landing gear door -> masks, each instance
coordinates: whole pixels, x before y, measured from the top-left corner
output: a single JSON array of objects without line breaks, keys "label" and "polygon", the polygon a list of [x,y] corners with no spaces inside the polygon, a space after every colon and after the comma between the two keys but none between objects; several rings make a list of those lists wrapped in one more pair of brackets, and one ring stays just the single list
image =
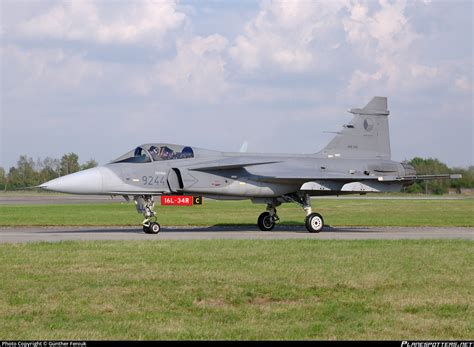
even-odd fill
[{"label": "landing gear door", "polygon": [[182,191],[183,187],[184,187],[182,177],[179,169],[175,168],[171,168],[168,173],[167,180],[170,191],[174,193]]}]

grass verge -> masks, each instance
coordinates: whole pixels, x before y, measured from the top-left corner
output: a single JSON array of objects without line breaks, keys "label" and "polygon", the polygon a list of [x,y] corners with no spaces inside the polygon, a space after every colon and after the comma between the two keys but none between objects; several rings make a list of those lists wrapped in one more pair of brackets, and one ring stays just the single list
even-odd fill
[{"label": "grass verge", "polygon": [[422,340],[471,339],[474,333],[473,286],[472,270],[474,263],[471,241],[450,240],[388,241],[253,240],[211,240],[207,241],[97,242],[78,242],[3,244],[0,248],[0,340],[71,339],[373,339]]},{"label": "grass verge", "polygon": [[[474,226],[474,199],[458,200],[405,200],[317,199],[313,201],[313,209],[323,215],[326,223],[330,225],[375,226]],[[142,220],[141,215],[137,214],[133,203],[111,204],[74,204],[52,205],[0,205],[0,226],[39,226],[72,225],[139,225]],[[159,222],[164,225],[214,225],[218,224],[227,225],[255,225],[259,214],[266,208],[262,204],[253,204],[248,201],[206,201],[203,206],[183,207],[156,206]],[[304,211],[295,204],[284,204],[278,208],[278,214],[283,224],[302,224],[304,219]]]}]

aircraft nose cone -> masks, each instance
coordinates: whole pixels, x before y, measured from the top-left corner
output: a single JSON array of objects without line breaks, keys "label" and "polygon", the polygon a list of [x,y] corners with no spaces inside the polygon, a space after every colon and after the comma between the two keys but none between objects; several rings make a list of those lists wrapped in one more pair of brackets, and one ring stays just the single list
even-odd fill
[{"label": "aircraft nose cone", "polygon": [[42,184],[39,187],[47,190],[66,193],[79,194],[99,194],[103,192],[103,177],[100,168],[97,167],[81,171],[57,178]]}]

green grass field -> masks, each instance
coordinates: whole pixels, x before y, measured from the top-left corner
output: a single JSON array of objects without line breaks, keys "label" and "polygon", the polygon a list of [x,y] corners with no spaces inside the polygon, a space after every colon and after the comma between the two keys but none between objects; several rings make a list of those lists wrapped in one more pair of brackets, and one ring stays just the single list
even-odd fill
[{"label": "green grass field", "polygon": [[263,241],[213,240],[211,241],[83,242],[36,243],[0,245],[0,340],[67,339],[367,339],[427,340],[470,339],[474,336],[474,279],[472,275],[474,256],[471,240],[382,241],[267,240]]},{"label": "green grass field", "polygon": [[[410,340],[471,339],[474,334],[474,276],[474,254],[471,240],[377,240],[355,241],[293,240],[249,240],[157,241],[121,241],[0,244],[0,339],[12,340],[61,339],[382,339]],[[398,200],[322,199],[313,201],[313,208],[324,215],[327,225],[396,226],[474,226],[474,200]],[[131,203],[104,204],[24,205],[0,205],[0,226],[51,225],[139,225],[142,219]],[[264,205],[255,205],[249,202],[226,202],[206,201],[202,207],[156,207],[161,225],[255,225],[257,216],[264,210]],[[287,204],[278,208],[283,224],[303,224],[304,213],[297,205]]]},{"label": "green grass field", "polygon": [[[456,200],[388,200],[342,199],[314,199],[312,208],[323,215],[326,223],[330,225],[373,226],[474,226],[474,199]],[[139,225],[143,218],[136,211],[133,203],[112,203],[108,204],[18,205],[0,205],[0,226],[15,226],[78,225]],[[157,204],[156,208],[160,224],[165,225],[255,225],[258,215],[265,210],[265,205],[252,203],[248,201],[206,201],[203,206],[185,207],[163,207]],[[278,213],[283,224],[303,224],[304,216],[303,210],[295,204],[284,204],[278,208]]]}]

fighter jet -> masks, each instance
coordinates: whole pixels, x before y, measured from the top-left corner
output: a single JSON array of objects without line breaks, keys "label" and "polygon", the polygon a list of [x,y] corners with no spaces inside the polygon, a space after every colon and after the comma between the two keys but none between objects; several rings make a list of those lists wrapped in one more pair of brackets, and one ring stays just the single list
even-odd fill
[{"label": "fighter jet", "polygon": [[365,107],[349,109],[353,117],[349,123],[345,124],[325,148],[315,154],[267,154],[240,152],[223,152],[181,145],[158,143],[143,144],[105,165],[63,176],[40,185],[43,189],[65,193],[122,196],[128,201],[133,198],[138,212],[144,215],[142,225],[145,233],[157,234],[161,228],[154,210],[154,197],[161,196],[172,200],[181,196],[202,196],[214,199],[249,199],[253,202],[266,204],[266,210],[258,216],[257,225],[263,231],[271,231],[279,220],[277,209],[282,203],[293,202],[301,206],[306,213],[305,224],[308,231],[312,233],[320,232],[324,226],[323,216],[312,210],[311,197],[332,195],[361,194],[369,192],[396,192],[418,180],[453,178],[460,178],[460,175],[417,175],[413,166],[391,160],[387,102],[387,97],[374,97]]}]

